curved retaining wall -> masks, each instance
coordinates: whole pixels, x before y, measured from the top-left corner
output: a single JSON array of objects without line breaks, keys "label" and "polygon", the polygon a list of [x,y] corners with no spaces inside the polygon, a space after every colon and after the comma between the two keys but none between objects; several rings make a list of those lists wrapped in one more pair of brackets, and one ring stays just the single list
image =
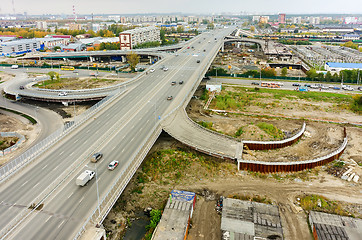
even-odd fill
[{"label": "curved retaining wall", "polygon": [[324,165],[330,162],[339,158],[343,153],[347,145],[348,141],[346,131],[344,127],[344,138],[343,142],[339,148],[331,153],[325,156],[320,157],[315,159],[297,162],[266,162],[256,161],[242,160],[238,160],[238,170],[247,170],[259,172],[263,173],[284,172],[292,172],[301,171],[306,169],[310,169],[315,167]]},{"label": "curved retaining wall", "polygon": [[306,126],[305,121],[300,131],[296,134],[290,138],[278,141],[243,141],[243,144],[249,148],[251,150],[265,150],[276,149],[286,147],[291,145],[298,141],[303,135],[303,134],[305,131]]}]

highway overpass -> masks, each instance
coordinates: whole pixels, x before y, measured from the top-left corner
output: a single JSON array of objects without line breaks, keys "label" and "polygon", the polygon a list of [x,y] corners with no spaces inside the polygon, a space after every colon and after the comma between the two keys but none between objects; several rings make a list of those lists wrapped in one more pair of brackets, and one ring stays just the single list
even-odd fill
[{"label": "highway overpass", "polygon": [[[140,76],[136,84],[117,94],[106,103],[106,107],[36,158],[25,168],[0,185],[0,216],[1,236],[10,239],[71,239],[75,236],[80,236],[86,229],[102,222],[114,203],[125,187],[161,132],[161,123],[185,105],[189,101],[208,68],[224,42],[224,38],[235,29],[227,28],[202,34],[190,41],[175,55],[165,57],[162,64],[158,64],[155,73]],[[96,169],[97,175],[97,180],[92,180],[86,187],[80,187],[75,184],[76,177],[86,169]],[[100,151],[105,155],[97,164],[90,163],[89,158],[96,151]],[[108,171],[107,166],[111,160],[118,160],[121,164],[113,171]],[[169,71],[160,70],[160,65],[165,65]],[[35,206],[37,210],[29,209],[29,206]],[[178,83],[173,86],[170,82],[175,81]],[[168,96],[172,96],[173,100],[167,100]],[[184,84],[178,84],[182,80]]]}]

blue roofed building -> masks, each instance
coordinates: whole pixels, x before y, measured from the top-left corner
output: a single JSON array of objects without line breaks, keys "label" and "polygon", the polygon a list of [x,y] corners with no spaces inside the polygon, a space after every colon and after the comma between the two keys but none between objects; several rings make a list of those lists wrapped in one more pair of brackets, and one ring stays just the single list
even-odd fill
[{"label": "blue roofed building", "polygon": [[345,63],[331,62],[327,62],[325,65],[326,72],[327,71],[334,72],[338,72],[342,70],[352,70],[356,69],[358,70],[362,70],[362,63]]}]

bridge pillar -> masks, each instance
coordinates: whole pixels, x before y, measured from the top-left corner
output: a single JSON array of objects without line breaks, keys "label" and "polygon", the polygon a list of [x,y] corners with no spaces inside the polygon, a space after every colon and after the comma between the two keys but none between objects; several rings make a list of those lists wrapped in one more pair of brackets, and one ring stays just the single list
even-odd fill
[{"label": "bridge pillar", "polygon": [[224,42],[221,49],[222,52],[224,52],[224,48],[225,44]]},{"label": "bridge pillar", "polygon": [[255,44],[257,45],[257,50],[259,53],[260,48],[259,44]]}]

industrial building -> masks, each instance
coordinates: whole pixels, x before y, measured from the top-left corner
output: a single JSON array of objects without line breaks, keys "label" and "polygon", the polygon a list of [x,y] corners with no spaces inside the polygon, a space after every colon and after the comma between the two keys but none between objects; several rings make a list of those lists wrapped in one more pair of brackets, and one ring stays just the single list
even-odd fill
[{"label": "industrial building", "polygon": [[0,56],[8,55],[12,55],[17,54],[15,55],[23,54],[28,52],[41,50],[43,47],[40,43],[40,41],[36,39],[20,39],[22,40],[18,40],[3,42],[0,43]]},{"label": "industrial building", "polygon": [[161,219],[154,233],[153,232],[152,240],[182,240],[186,239],[190,222],[195,204],[196,198],[195,193],[186,191],[172,190],[170,196],[168,200]]},{"label": "industrial building", "polygon": [[331,239],[350,240],[360,240],[362,235],[362,219],[355,218],[336,215],[319,212],[311,211],[309,215],[309,221],[313,234],[314,240],[327,240]]},{"label": "industrial building", "polygon": [[243,240],[266,239],[283,240],[283,234],[280,215],[278,207],[272,205],[229,198],[224,198],[222,204],[222,217],[221,222],[222,240]]},{"label": "industrial building", "polygon": [[160,31],[158,28],[154,27],[145,27],[143,28],[138,28],[130,30],[125,31],[119,34],[120,48],[122,50],[127,50],[131,49],[136,45],[141,44],[147,42],[151,42],[160,41]]},{"label": "industrial building", "polygon": [[49,49],[51,49],[55,47],[56,46],[65,45],[69,44],[69,38],[52,38],[49,37],[45,38],[36,38],[40,43],[40,44]]},{"label": "industrial building", "polygon": [[362,63],[345,63],[331,62],[327,62],[325,65],[325,67],[326,71],[335,72],[340,72],[342,70],[352,70],[356,69],[358,70],[362,70]]}]

